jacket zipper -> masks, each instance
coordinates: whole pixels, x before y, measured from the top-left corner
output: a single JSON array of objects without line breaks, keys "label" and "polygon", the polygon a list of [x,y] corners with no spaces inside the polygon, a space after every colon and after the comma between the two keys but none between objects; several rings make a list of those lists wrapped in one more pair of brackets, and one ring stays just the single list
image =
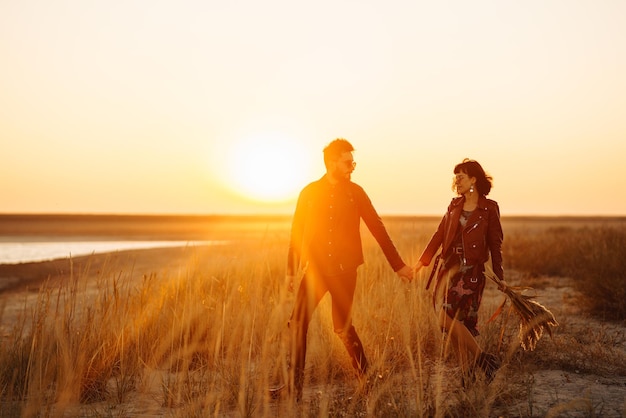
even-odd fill
[{"label": "jacket zipper", "polygon": [[[463,249],[463,265],[466,266],[467,266],[467,262],[465,254],[466,254],[466,252],[464,238],[463,234],[461,234],[462,243]],[[478,222],[477,222],[473,224],[472,227],[464,231],[466,233],[468,233],[478,227]]]}]

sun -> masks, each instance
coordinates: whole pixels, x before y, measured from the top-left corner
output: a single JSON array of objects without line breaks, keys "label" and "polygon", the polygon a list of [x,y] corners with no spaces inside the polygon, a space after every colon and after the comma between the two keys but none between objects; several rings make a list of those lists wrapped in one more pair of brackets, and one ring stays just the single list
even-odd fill
[{"label": "sun", "polygon": [[235,192],[247,198],[259,201],[270,202],[278,202],[293,199],[304,185],[308,171],[310,157],[304,145],[296,140],[284,136],[280,134],[274,133],[270,134],[260,134],[248,137],[233,143],[228,156],[228,163],[229,181]]}]

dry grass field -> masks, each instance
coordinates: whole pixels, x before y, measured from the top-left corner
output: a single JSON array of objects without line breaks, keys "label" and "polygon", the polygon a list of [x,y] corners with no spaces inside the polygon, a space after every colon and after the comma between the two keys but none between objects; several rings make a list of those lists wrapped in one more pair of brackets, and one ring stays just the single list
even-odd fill
[{"label": "dry grass field", "polygon": [[[267,390],[284,378],[286,356],[286,324],[294,297],[283,285],[290,218],[171,217],[56,217],[0,216],[0,240],[49,238],[222,240],[224,245],[138,250],[19,265],[0,265],[0,417],[144,417],[148,416],[305,417],[499,417],[626,417],[626,218],[505,218],[504,272],[509,285],[533,287],[528,291],[553,312],[560,324],[553,337],[543,336],[534,352],[522,351],[517,336],[519,321],[506,307],[494,321],[486,322],[505,298],[492,283],[487,283],[480,321],[480,345],[502,356],[505,364],[489,386],[480,378],[464,389],[456,360],[446,350],[435,320],[430,294],[423,287],[429,271],[425,269],[412,284],[403,283],[391,270],[372,238],[363,231],[366,263],[360,269],[353,318],[373,367],[366,385],[358,384],[342,345],[332,331],[328,299],[323,300],[311,323],[304,399],[298,404],[286,394],[272,400]],[[438,218],[385,218],[388,229],[405,260],[413,264],[437,225]]]}]

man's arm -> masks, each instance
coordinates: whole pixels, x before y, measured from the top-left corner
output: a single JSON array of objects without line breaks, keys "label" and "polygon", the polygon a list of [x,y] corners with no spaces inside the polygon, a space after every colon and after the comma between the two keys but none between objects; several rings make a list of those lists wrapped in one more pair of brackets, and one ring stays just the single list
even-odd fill
[{"label": "man's arm", "polygon": [[[359,201],[359,205],[361,217],[381,248],[392,269],[404,278],[412,277],[412,270],[404,262],[390,237],[382,220],[378,214],[366,193],[359,187],[360,192]],[[410,275],[408,270],[411,270]]]}]

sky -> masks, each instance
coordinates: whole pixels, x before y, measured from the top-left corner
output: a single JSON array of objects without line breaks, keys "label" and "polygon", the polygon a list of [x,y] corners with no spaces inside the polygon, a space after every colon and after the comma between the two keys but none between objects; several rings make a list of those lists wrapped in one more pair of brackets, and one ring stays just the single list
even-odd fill
[{"label": "sky", "polygon": [[354,144],[357,166],[352,179],[364,188],[382,215],[441,215],[454,195],[451,187],[453,166],[466,157],[478,160],[495,181],[490,197],[499,203],[502,215],[626,215],[626,199],[621,171],[626,146],[626,1],[336,1],[168,1],[0,0],[0,213],[233,214],[292,213],[299,189],[324,174],[322,150],[333,138],[344,137]]}]

